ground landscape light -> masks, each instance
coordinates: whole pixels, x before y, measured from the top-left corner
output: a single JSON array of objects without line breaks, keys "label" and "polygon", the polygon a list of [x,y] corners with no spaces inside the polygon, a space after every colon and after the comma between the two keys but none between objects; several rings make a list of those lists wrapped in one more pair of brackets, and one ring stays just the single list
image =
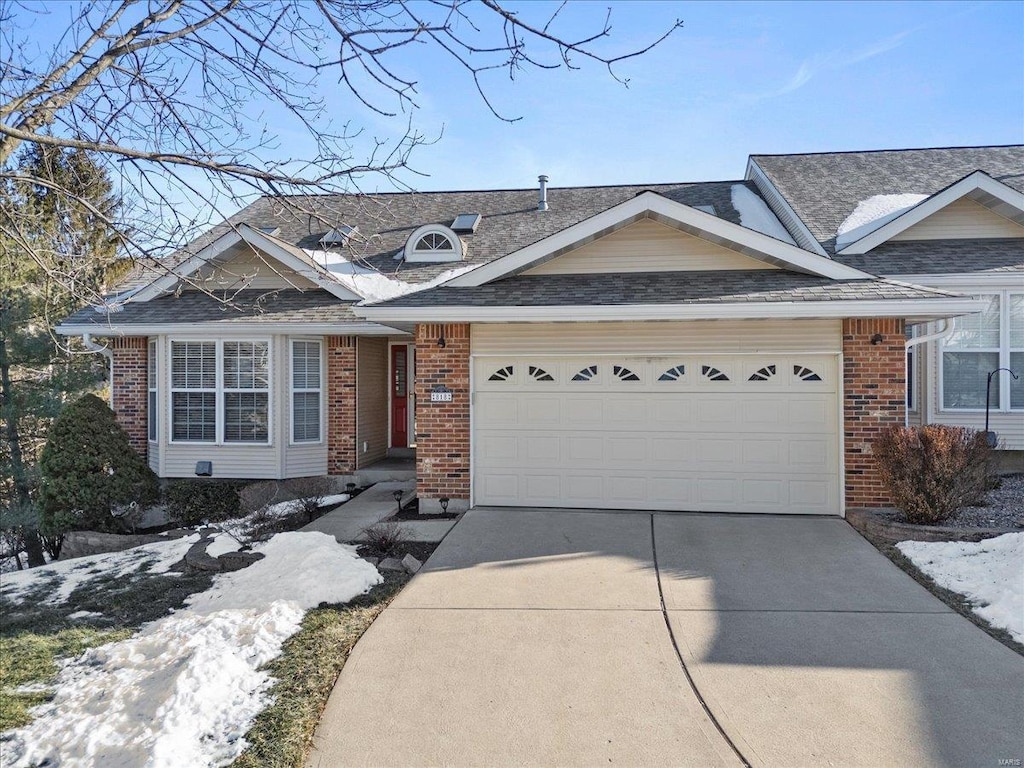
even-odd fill
[{"label": "ground landscape light", "polygon": [[442,513],[446,515],[450,499],[446,497],[439,498],[439,503],[442,509]]},{"label": "ground landscape light", "polygon": [[398,511],[401,512],[402,510],[402,502],[403,490],[393,490],[393,496],[398,506]]}]

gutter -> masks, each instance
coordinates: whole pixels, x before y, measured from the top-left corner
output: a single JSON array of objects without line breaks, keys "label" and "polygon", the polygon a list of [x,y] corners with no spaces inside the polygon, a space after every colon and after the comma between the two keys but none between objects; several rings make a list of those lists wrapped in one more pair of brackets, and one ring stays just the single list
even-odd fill
[{"label": "gutter", "polygon": [[[917,346],[938,340],[944,341],[952,335],[955,329],[955,324],[951,318],[943,318],[940,322],[944,324],[942,330],[922,336],[906,339],[905,346],[907,350]],[[905,411],[905,426],[909,426],[909,413]]]},{"label": "gutter", "polygon": [[108,347],[97,344],[92,339],[92,333],[83,333],[82,338],[83,343],[90,352],[102,354],[108,360],[108,371],[109,387],[108,404],[113,410],[113,388],[114,387],[113,376],[114,354]]}]

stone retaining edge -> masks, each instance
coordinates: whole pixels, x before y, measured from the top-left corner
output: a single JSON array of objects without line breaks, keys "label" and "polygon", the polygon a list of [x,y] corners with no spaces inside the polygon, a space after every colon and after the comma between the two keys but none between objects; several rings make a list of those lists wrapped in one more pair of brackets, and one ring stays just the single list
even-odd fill
[{"label": "stone retaining edge", "polygon": [[957,528],[945,526],[928,526],[906,523],[890,519],[891,509],[855,508],[846,510],[846,520],[859,532],[881,538],[894,543],[907,540],[931,542],[946,541],[960,541],[975,542],[1009,533],[1023,532],[1019,528]]}]

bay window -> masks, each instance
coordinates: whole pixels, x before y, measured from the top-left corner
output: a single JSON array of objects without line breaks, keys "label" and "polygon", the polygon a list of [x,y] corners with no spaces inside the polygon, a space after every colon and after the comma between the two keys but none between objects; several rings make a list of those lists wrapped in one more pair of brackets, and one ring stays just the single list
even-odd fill
[{"label": "bay window", "polygon": [[148,438],[149,442],[155,442],[158,436],[157,431],[157,340],[152,338],[148,340],[147,351],[147,387],[148,391],[147,404],[147,426]]},{"label": "bay window", "polygon": [[269,345],[268,341],[171,341],[171,440],[184,442],[269,443],[269,384],[270,380]]},{"label": "bay window", "polygon": [[293,443],[321,442],[321,401],[322,397],[321,370],[322,349],[319,341],[294,340],[291,344],[291,418]]},{"label": "bay window", "polygon": [[[1000,368],[1009,368],[1024,377],[1024,294],[1003,293],[979,297],[988,301],[983,312],[956,318],[952,335],[942,345],[941,363],[942,407],[948,410],[983,410],[986,405],[986,388],[988,373]],[[1014,382],[1008,373],[1002,372],[992,377],[991,394],[991,409],[995,411],[1015,409],[1024,409],[1024,389],[1020,381]],[[1010,384],[1005,393],[1003,386]]]}]

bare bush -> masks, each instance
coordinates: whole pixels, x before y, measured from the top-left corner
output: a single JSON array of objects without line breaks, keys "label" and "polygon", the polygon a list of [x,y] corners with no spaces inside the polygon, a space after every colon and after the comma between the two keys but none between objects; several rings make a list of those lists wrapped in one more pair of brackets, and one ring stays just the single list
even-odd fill
[{"label": "bare bush", "polygon": [[332,489],[332,481],[326,476],[313,476],[289,480],[287,484],[288,491],[297,497],[293,506],[296,512],[303,514],[308,522],[312,522],[324,504],[324,500],[329,494]]},{"label": "bare bush", "polygon": [[882,480],[898,508],[911,524],[936,525],[951,517],[960,509],[981,499],[992,485],[991,454],[984,432],[965,428],[940,425],[930,425],[921,427],[891,427],[873,442],[873,452]]},{"label": "bare bush", "polygon": [[272,481],[254,482],[241,489],[239,493],[241,511],[247,515],[265,509],[280,500],[282,495],[280,482]]},{"label": "bare bush", "polygon": [[401,544],[407,540],[400,525],[395,522],[381,522],[364,529],[363,536],[366,545],[381,556],[387,556],[393,554]]}]

